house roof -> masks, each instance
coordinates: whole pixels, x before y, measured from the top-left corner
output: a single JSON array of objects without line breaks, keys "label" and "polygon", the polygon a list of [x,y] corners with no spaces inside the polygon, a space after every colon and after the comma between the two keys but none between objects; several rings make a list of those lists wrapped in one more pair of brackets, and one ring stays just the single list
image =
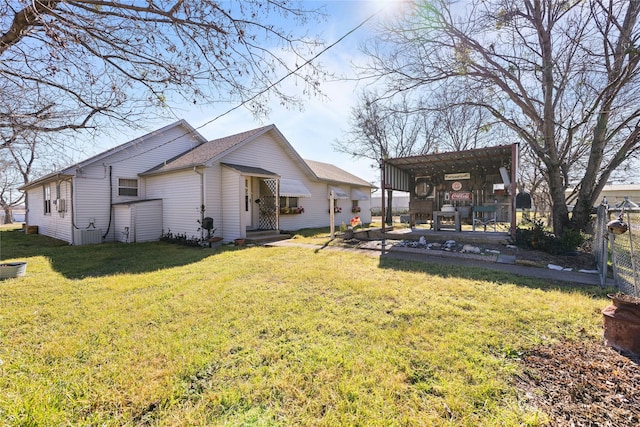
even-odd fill
[{"label": "house roof", "polygon": [[640,191],[640,184],[609,184],[604,186],[602,191]]},{"label": "house roof", "polygon": [[200,166],[211,165],[213,162],[222,158],[240,147],[253,141],[262,135],[270,132],[294,161],[297,162],[306,173],[313,178],[317,178],[313,171],[309,166],[299,155],[274,124],[266,126],[213,140],[212,140],[176,157],[139,175],[149,175],[160,174],[168,172]]},{"label": "house roof", "polygon": [[[208,141],[184,120],[181,120],[172,124],[104,152],[56,172],[44,176],[25,185],[21,190],[55,179],[74,176],[77,169],[103,159],[108,156],[123,150],[148,138],[165,132],[174,127],[179,126],[185,127],[192,135],[202,143],[190,150],[160,164],[140,174],[142,176],[159,174],[201,166],[209,165],[225,156],[225,155],[267,133],[271,132],[287,153],[311,178],[331,183],[344,184],[374,188],[372,184],[331,164],[302,159],[299,155],[274,124]],[[264,171],[265,175],[274,176],[278,175],[268,171]],[[230,165],[237,170],[243,165]]]},{"label": "house roof", "polygon": [[183,119],[166,126],[160,129],[155,130],[135,139],[107,150],[82,161],[67,167],[43,176],[30,182],[19,188],[21,190],[25,190],[31,187],[54,179],[71,177],[75,175],[76,170],[90,164],[101,160],[111,155],[127,149],[132,146],[140,143],[149,138],[166,132],[176,127],[181,126],[187,129],[185,134],[191,134],[203,144],[207,140],[200,134],[188,123]]},{"label": "house roof", "polygon": [[347,184],[367,187],[371,188],[375,187],[370,183],[352,174],[341,169],[334,165],[326,163],[304,159],[306,162],[320,180],[337,183],[343,183]]},{"label": "house roof", "polygon": [[174,158],[143,173],[143,174],[154,174],[167,172],[191,167],[204,165],[211,160],[219,157],[231,151],[245,141],[254,139],[256,137],[263,134],[275,126],[273,125],[266,126],[225,137],[209,141],[196,147],[185,153],[179,155]]}]

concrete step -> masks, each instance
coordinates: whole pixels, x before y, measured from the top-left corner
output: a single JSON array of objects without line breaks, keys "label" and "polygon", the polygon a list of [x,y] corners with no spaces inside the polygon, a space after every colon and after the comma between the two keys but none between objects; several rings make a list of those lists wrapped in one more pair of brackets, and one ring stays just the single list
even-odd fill
[{"label": "concrete step", "polygon": [[247,231],[246,236],[246,240],[250,241],[250,242],[259,244],[264,243],[278,241],[288,239],[292,236],[282,233],[278,230],[258,230],[256,231]]}]

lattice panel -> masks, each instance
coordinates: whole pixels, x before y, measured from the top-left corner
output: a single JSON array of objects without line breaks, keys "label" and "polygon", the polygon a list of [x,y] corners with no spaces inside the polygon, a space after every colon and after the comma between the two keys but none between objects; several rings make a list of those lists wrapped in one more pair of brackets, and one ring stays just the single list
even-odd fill
[{"label": "lattice panel", "polygon": [[277,187],[278,183],[276,179],[265,179],[260,181],[260,192],[259,215],[258,224],[260,230],[274,230],[278,228],[277,213],[278,208],[277,203]]}]

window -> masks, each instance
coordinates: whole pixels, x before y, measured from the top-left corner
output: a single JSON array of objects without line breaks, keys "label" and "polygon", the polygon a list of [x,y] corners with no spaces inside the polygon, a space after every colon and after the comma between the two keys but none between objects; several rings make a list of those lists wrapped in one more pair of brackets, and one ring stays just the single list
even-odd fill
[{"label": "window", "polygon": [[291,208],[298,207],[298,197],[280,197],[280,207],[282,208],[287,207]]},{"label": "window", "polygon": [[51,188],[49,184],[48,184],[44,186],[44,214],[46,215],[50,215],[51,213]]},{"label": "window", "polygon": [[118,196],[129,196],[138,197],[138,179],[128,179],[120,178],[118,181]]},{"label": "window", "polygon": [[359,205],[359,201],[357,200],[352,200],[352,205],[351,212],[353,213],[357,213],[361,212],[361,208]]},{"label": "window", "polygon": [[280,214],[299,214],[304,213],[304,208],[298,204],[298,197],[292,197],[280,196]]}]

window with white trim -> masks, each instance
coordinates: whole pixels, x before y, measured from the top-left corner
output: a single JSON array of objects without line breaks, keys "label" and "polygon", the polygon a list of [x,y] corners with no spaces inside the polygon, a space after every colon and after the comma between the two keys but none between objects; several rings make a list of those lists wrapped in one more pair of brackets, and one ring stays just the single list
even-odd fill
[{"label": "window with white trim", "polygon": [[289,197],[281,196],[280,199],[280,207],[282,208],[286,207],[291,208],[298,207],[298,197]]},{"label": "window with white trim", "polygon": [[118,196],[129,196],[138,197],[138,179],[134,179],[118,178]]},{"label": "window with white trim", "polygon": [[46,184],[43,188],[44,208],[44,214],[46,215],[50,215],[51,213],[51,188],[50,184]]}]

